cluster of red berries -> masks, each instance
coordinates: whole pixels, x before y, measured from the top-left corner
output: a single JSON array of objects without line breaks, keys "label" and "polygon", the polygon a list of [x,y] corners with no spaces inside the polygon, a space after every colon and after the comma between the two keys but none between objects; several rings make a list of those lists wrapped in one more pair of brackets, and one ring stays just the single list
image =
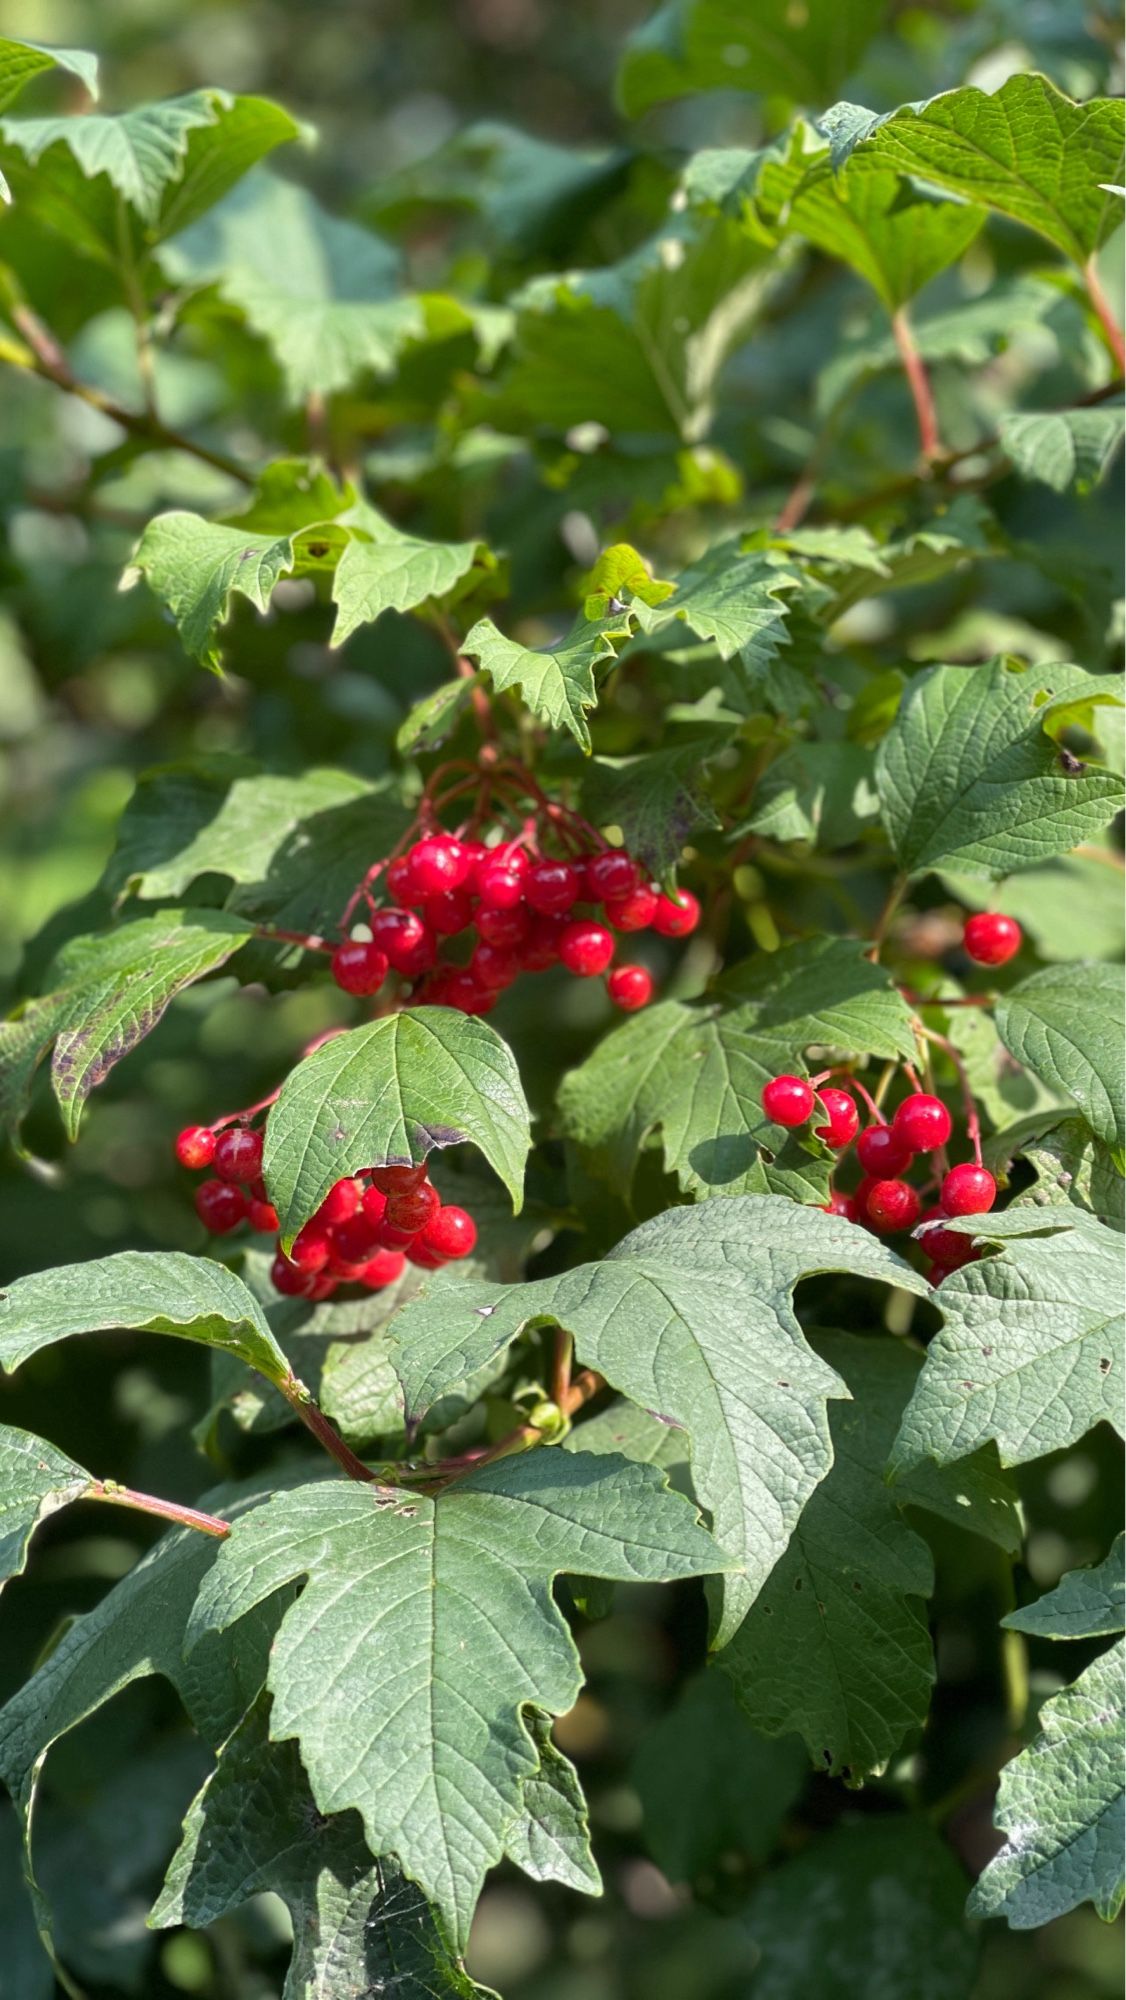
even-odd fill
[{"label": "cluster of red berries", "polygon": [[[442,1204],[425,1165],[376,1167],[337,1181],[295,1239],[287,1257],[278,1244],[270,1275],[277,1292],[318,1302],[328,1299],[341,1284],[356,1283],[370,1290],[379,1290],[399,1279],[407,1262],[428,1271],[470,1254],[476,1244],[476,1225],[461,1207]],[[195,1192],[195,1211],[211,1234],[227,1235],[245,1221],[257,1232],[276,1235],[280,1221],[261,1180],[262,1134],[244,1125],[221,1130],[200,1126],[184,1128],[174,1143],[179,1163],[193,1170],[213,1167],[215,1176],[200,1183]]]},{"label": "cluster of red berries", "polygon": [[[650,928],[669,938],[691,934],[700,919],[699,903],[689,891],[670,897],[647,882],[639,865],[625,849],[608,847],[563,858],[535,857],[519,839],[494,847],[444,833],[430,833],[389,864],[384,879],[391,903],[369,907],[370,941],[348,940],[334,950],[331,970],[338,986],[353,996],[371,996],[379,990],[391,969],[415,983],[411,999],[449,1006],[471,1014],[486,1014],[521,973],[542,971],[558,963],[582,978],[606,974],[609,997],[627,1013],[644,1007],[654,992],[651,972],[637,964],[612,965],[618,933],[629,934]],[[473,948],[466,964],[440,958],[442,941],[472,932]]]}]

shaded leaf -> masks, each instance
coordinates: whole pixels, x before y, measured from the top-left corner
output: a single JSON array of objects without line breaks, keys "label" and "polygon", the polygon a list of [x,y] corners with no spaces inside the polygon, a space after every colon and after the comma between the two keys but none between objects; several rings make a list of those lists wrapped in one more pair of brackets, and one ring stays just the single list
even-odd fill
[{"label": "shaded leaf", "polygon": [[35,1435],[8,1425],[0,1425],[0,1585],[24,1570],[31,1537],[40,1522],[83,1494],[90,1483],[90,1475],[56,1448]]},{"label": "shaded leaf", "polygon": [[1002,1625],[1031,1635],[1053,1639],[1085,1638],[1120,1633],[1126,1626],[1126,1577],[1124,1573],[1125,1538],[1120,1532],[1106,1558],[1100,1564],[1067,1572],[1058,1585],[1033,1603],[1004,1616]]},{"label": "shaded leaf", "polygon": [[623,844],[640,863],[659,878],[666,879],[675,868],[686,842],[699,827],[717,828],[721,824],[707,792],[708,763],[727,745],[727,732],[716,732],[714,736],[625,758],[594,757],[584,775],[583,809],[596,824],[618,826]]},{"label": "shaded leaf", "polygon": [[1101,481],[1121,445],[1126,427],[1126,412],[1121,404],[1053,412],[1013,412],[1002,418],[998,432],[1003,446],[1021,476],[1041,482],[1060,494],[1072,487],[1085,494]]},{"label": "shaded leaf", "polygon": [[596,1897],[602,1893],[602,1877],[591,1850],[587,1809],[577,1772],[567,1757],[554,1744],[550,1731],[550,1718],[533,1711],[527,1720],[540,1758],[539,1769],[523,1782],[521,1810],[505,1837],[505,1857],[536,1881],[555,1880],[574,1890]]},{"label": "shaded leaf", "polygon": [[884,0],[851,0],[844,8],[830,0],[810,0],[798,10],[784,0],[759,0],[752,10],[738,0],[668,0],[627,39],[617,82],[618,102],[628,117],[636,117],[656,103],[700,91],[734,89],[784,95],[797,102],[818,105],[825,102],[845,80],[885,16]]},{"label": "shaded leaf", "polygon": [[994,1012],[998,1033],[1013,1057],[1040,1077],[1049,1087],[1070,1097],[1095,1135],[1120,1152],[1126,1144],[1126,1067],[1123,1060],[1124,1013],[1122,968],[1098,964],[1048,966],[1034,973],[1000,996]]},{"label": "shaded leaf", "polygon": [[773,1851],[783,1821],[805,1787],[806,1759],[794,1738],[774,1744],[751,1728],[737,1706],[724,1675],[711,1670],[691,1680],[671,1709],[644,1735],[632,1762],[631,1777],[643,1805],[645,1842],[661,1870],[674,1882],[688,1882],[715,1869],[732,1850],[758,1865]]}]

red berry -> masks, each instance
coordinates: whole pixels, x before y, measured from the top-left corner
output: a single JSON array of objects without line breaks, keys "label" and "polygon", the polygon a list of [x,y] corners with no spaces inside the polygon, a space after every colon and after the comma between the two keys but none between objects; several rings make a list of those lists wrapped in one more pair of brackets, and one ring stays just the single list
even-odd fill
[{"label": "red berry", "polygon": [[857,1142],[857,1156],[865,1173],[877,1179],[896,1176],[910,1164],[911,1156],[910,1152],[892,1126],[885,1124],[874,1124],[860,1133]]},{"label": "red berry", "polygon": [[458,1259],[469,1255],[476,1243],[477,1237],[476,1225],[470,1215],[459,1206],[441,1206],[428,1222],[420,1234],[420,1248],[443,1259]]},{"label": "red berry", "polygon": [[528,912],[521,904],[511,909],[497,909],[482,905],[477,910],[475,922],[480,939],[491,946],[506,948],[518,947],[526,941],[531,928]]},{"label": "red berry", "polygon": [[938,1097],[917,1091],[904,1099],[895,1112],[892,1124],[893,1133],[909,1153],[924,1152],[943,1146],[951,1135],[953,1121],[947,1108]]},{"label": "red berry", "polygon": [[[946,1271],[958,1268],[980,1259],[980,1250],[976,1248],[970,1235],[935,1226],[924,1230],[919,1238],[921,1246],[934,1265]],[[932,1206],[921,1216],[922,1223],[932,1222],[937,1225],[946,1219],[946,1211],[939,1206]]]},{"label": "red berry", "polygon": [[604,908],[607,921],[617,930],[629,933],[645,929],[654,923],[661,898],[656,890],[646,884],[642,884],[624,896],[606,900]]},{"label": "red berry", "polygon": [[399,1227],[385,1218],[379,1226],[377,1241],[380,1247],[396,1253],[410,1251],[419,1233],[418,1231]]},{"label": "red berry", "polygon": [[284,1296],[309,1297],[317,1283],[316,1274],[298,1269],[280,1250],[276,1255],[271,1266],[270,1277],[275,1290]]},{"label": "red berry", "polygon": [[542,860],[529,869],[524,888],[526,900],[533,909],[541,914],[558,915],[570,910],[579,896],[582,885],[578,871],[570,862],[555,860]]},{"label": "red berry", "polygon": [[425,1247],[419,1239],[414,1239],[406,1250],[406,1255],[411,1264],[418,1268],[426,1270],[437,1270],[448,1260],[440,1254]]},{"label": "red berry", "polygon": [[332,1274],[326,1271],[315,1275],[305,1295],[313,1302],[321,1302],[328,1299],[336,1291],[338,1280]]},{"label": "red berry", "polygon": [[432,1185],[424,1180],[419,1186],[388,1196],[386,1208],[386,1223],[396,1230],[402,1230],[411,1235],[419,1233],[440,1207],[440,1197]]},{"label": "red berry", "polygon": [[697,928],[701,914],[699,901],[689,890],[677,890],[676,897],[660,896],[652,922],[658,934],[673,938],[678,938],[689,935]]},{"label": "red berry", "polygon": [[521,955],[515,948],[495,945],[482,940],[475,948],[470,961],[469,970],[478,985],[491,991],[500,990],[513,983],[522,969]]},{"label": "red berry", "polygon": [[331,1187],[316,1212],[314,1219],[321,1228],[331,1228],[355,1214],[360,1205],[362,1191],[354,1179],[346,1177],[339,1180]]},{"label": "red berry", "polygon": [[372,1223],[362,1210],[332,1228],[330,1253],[334,1266],[360,1267],[369,1260],[377,1245],[379,1225]]},{"label": "red berry", "polygon": [[360,1271],[358,1280],[368,1288],[374,1290],[381,1289],[393,1283],[400,1277],[405,1266],[405,1257],[399,1252],[380,1248]]},{"label": "red berry", "polygon": [[215,1170],[223,1181],[248,1184],[257,1179],[261,1169],[263,1146],[261,1133],[237,1127],[220,1134],[216,1141],[214,1159]]},{"label": "red berry", "polygon": [[289,1260],[296,1268],[304,1272],[314,1274],[322,1270],[328,1262],[332,1246],[328,1230],[316,1221],[310,1220],[299,1232],[292,1245]]},{"label": "red berry", "polygon": [[415,881],[409,854],[398,857],[388,865],[385,879],[388,892],[396,902],[402,905],[420,901],[424,893]]},{"label": "red berry", "polygon": [[175,1155],[180,1164],[189,1169],[196,1170],[210,1165],[214,1158],[216,1141],[216,1136],[211,1129],[200,1126],[190,1126],[180,1131],[175,1142]]},{"label": "red berry", "polygon": [[634,965],[622,965],[617,967],[608,975],[607,988],[612,1003],[624,1012],[640,1011],[652,998],[653,978],[646,968]]},{"label": "red berry", "polygon": [[442,986],[440,1003],[471,1015],[482,1015],[492,1010],[496,1003],[497,993],[480,984],[469,968],[452,970]]},{"label": "red berry", "polygon": [[388,960],[384,952],[373,942],[349,940],[338,946],[332,955],[331,970],[336,984],[345,992],[357,997],[368,996],[377,992],[385,980],[388,969]]},{"label": "red berry", "polygon": [[589,977],[605,971],[613,956],[614,940],[611,931],[594,919],[582,918],[566,924],[559,941],[559,955],[567,969],[578,976]]},{"label": "red berry", "polygon": [[427,836],[413,845],[408,854],[412,887],[428,898],[458,889],[467,881],[473,865],[473,857],[458,839],[446,835]]},{"label": "red berry", "polygon": [[370,1168],[370,1178],[373,1186],[387,1197],[416,1188],[426,1179],[428,1169],[425,1161],[419,1164],[393,1164]]},{"label": "red berry", "polygon": [[269,1201],[252,1197],[249,1203],[248,1218],[251,1229],[258,1233],[273,1234],[279,1229],[279,1218],[275,1207]]},{"label": "red berry", "polygon": [[992,1208],[997,1192],[996,1183],[992,1174],[982,1166],[967,1161],[952,1168],[944,1177],[941,1188],[941,1205],[950,1217],[984,1213]]},{"label": "red berry", "polygon": [[846,1090],[830,1086],[818,1088],[817,1094],[827,1114],[827,1123],[813,1128],[816,1136],[835,1149],[846,1147],[856,1135],[859,1123],[859,1114],[854,1099]]},{"label": "red berry", "polygon": [[208,1179],[197,1186],[194,1193],[194,1204],[198,1217],[211,1234],[226,1235],[242,1222],[247,1213],[247,1200],[241,1189],[231,1183],[216,1179]]},{"label": "red berry", "polygon": [[1022,930],[1014,918],[998,913],[978,913],[969,918],[965,924],[963,942],[968,956],[977,963],[992,966],[1004,964],[1018,952],[1022,943]]},{"label": "red berry", "polygon": [[562,935],[567,926],[566,919],[540,915],[534,921],[529,940],[522,951],[522,962],[525,970],[532,973],[547,970],[559,961]]},{"label": "red berry", "polygon": [[920,1214],[921,1204],[917,1191],[906,1182],[899,1179],[876,1179],[868,1190],[865,1205],[868,1218],[882,1234],[913,1227]]},{"label": "red berry", "polygon": [[441,936],[455,935],[468,927],[473,920],[473,901],[466,890],[455,890],[427,898],[422,907],[422,913],[427,924],[433,932]]},{"label": "red berry", "polygon": [[765,1114],[773,1122],[788,1128],[794,1128],[806,1122],[812,1113],[814,1105],[814,1090],[806,1079],[790,1075],[781,1075],[770,1080],[762,1090],[762,1103]]},{"label": "red berry", "polygon": [[384,907],[376,911],[370,919],[373,940],[386,956],[391,966],[404,977],[417,977],[429,970],[435,962],[435,951],[433,938],[420,917],[410,910]]},{"label": "red berry", "polygon": [[491,909],[514,909],[523,899],[524,889],[530,866],[526,853],[520,848],[503,848],[491,852],[478,866],[476,873],[476,889],[483,905]]},{"label": "red berry", "polygon": [[854,1196],[835,1191],[831,1195],[828,1203],[824,1205],[824,1212],[836,1215],[855,1223],[860,1220],[860,1209]]},{"label": "red berry", "polygon": [[641,872],[637,864],[624,849],[607,849],[589,859],[586,864],[586,879],[592,900],[605,902],[629,897],[641,883]]},{"label": "red berry", "polygon": [[373,1185],[367,1188],[363,1195],[361,1204],[363,1213],[373,1225],[377,1226],[381,1223],[387,1208],[387,1195],[379,1188]]}]

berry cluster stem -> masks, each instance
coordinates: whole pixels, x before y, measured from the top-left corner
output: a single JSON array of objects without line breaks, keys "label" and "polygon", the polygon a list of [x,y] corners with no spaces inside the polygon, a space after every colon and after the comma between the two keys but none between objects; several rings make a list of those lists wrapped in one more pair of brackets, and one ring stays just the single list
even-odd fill
[{"label": "berry cluster stem", "polygon": [[112,1480],[97,1479],[90,1482],[80,1497],[128,1508],[193,1529],[218,1539],[226,1538],[231,1526],[220,1518],[200,1510],[136,1490]]},{"label": "berry cluster stem", "polygon": [[983,1165],[980,1121],[977,1107],[964,1063],[959,1053],[948,1038],[918,1022],[917,1026],[925,1040],[939,1048],[951,1063],[958,1077],[966,1121],[967,1134],[972,1146],[975,1165]]},{"label": "berry cluster stem", "polygon": [[291,1376],[276,1385],[299,1417],[325,1451],[333,1457],[351,1479],[373,1484],[377,1477],[351,1449],[322,1411],[307,1386],[296,1377]]}]

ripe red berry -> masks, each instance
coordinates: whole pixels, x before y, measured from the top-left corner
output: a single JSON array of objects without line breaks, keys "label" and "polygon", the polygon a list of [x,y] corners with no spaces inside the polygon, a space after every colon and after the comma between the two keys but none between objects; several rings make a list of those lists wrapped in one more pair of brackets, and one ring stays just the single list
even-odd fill
[{"label": "ripe red berry", "polygon": [[646,968],[634,965],[620,965],[610,972],[607,982],[607,990],[612,1003],[623,1011],[630,1012],[640,1010],[650,1001],[653,991],[653,979]]},{"label": "ripe red berry", "polygon": [[909,1153],[924,1152],[943,1146],[951,1135],[953,1122],[947,1107],[935,1096],[917,1091],[904,1099],[895,1112],[892,1124],[893,1133]]},{"label": "ripe red berry", "polygon": [[581,918],[566,924],[559,941],[559,956],[568,970],[581,977],[595,976],[605,971],[613,956],[614,942],[612,933],[602,924],[591,918]]},{"label": "ripe red berry", "polygon": [[982,1166],[967,1161],[952,1168],[944,1177],[941,1188],[941,1204],[949,1217],[985,1213],[992,1208],[997,1192],[996,1183],[992,1174]]},{"label": "ripe red berry", "polygon": [[385,1217],[379,1228],[377,1240],[380,1247],[396,1253],[410,1251],[415,1242],[419,1232],[415,1230],[399,1227]]},{"label": "ripe red berry", "polygon": [[362,1210],[372,1224],[378,1226],[386,1213],[387,1195],[373,1184],[364,1191],[361,1204]]},{"label": "ripe red berry", "polygon": [[476,872],[476,889],[485,908],[510,910],[516,908],[523,900],[525,884],[530,868],[527,854],[520,848],[503,848],[491,852],[478,866]]},{"label": "ripe red berry", "polygon": [[860,1220],[860,1210],[855,1197],[835,1190],[831,1195],[828,1203],[822,1206],[824,1212],[841,1217],[855,1223]]},{"label": "ripe red berry", "polygon": [[458,889],[427,898],[422,907],[422,913],[426,923],[432,931],[441,936],[455,935],[467,928],[473,920],[473,900],[466,890]]},{"label": "ripe red berry", "polygon": [[381,1248],[359,1272],[359,1281],[369,1289],[376,1290],[381,1289],[393,1283],[400,1277],[405,1266],[405,1259],[402,1253]]},{"label": "ripe red berry", "polygon": [[480,984],[469,968],[452,969],[442,984],[439,1003],[471,1015],[482,1015],[491,1011],[496,1004],[498,993]]},{"label": "ripe red berry", "polygon": [[475,923],[479,938],[488,945],[504,948],[513,948],[521,946],[529,936],[531,926],[528,912],[521,903],[511,909],[497,909],[480,905],[476,913]]},{"label": "ripe red berry", "polygon": [[426,836],[412,846],[408,854],[412,887],[428,898],[458,889],[467,881],[473,865],[473,857],[458,839],[446,835]]},{"label": "ripe red berry", "polygon": [[415,881],[410,856],[406,854],[396,858],[388,866],[385,879],[387,890],[397,904],[404,905],[422,900],[424,892]]},{"label": "ripe red berry", "polygon": [[813,1128],[816,1136],[835,1149],[841,1149],[850,1144],[858,1129],[859,1115],[855,1101],[846,1090],[830,1086],[818,1088],[817,1094],[827,1114],[827,1123]]},{"label": "ripe red berry", "polygon": [[316,1220],[310,1220],[299,1232],[291,1248],[289,1260],[296,1268],[307,1273],[315,1274],[323,1269],[328,1262],[332,1246],[328,1229]]},{"label": "ripe red berry", "polygon": [[531,907],[540,914],[558,915],[569,911],[579,896],[582,885],[578,870],[569,862],[558,860],[544,860],[536,863],[529,869],[524,887],[525,898]]},{"label": "ripe red berry", "polygon": [[917,1191],[902,1179],[875,1179],[868,1190],[865,1205],[868,1218],[882,1234],[914,1227],[920,1213],[921,1202]]},{"label": "ripe red berry", "polygon": [[911,1153],[891,1125],[875,1124],[861,1132],[857,1140],[857,1156],[865,1173],[877,1179],[893,1177],[901,1173],[910,1163]]},{"label": "ripe red berry", "polygon": [[417,1268],[431,1271],[439,1269],[447,1260],[444,1256],[425,1247],[419,1238],[415,1238],[407,1248],[405,1254],[410,1263]]},{"label": "ripe red berry", "polygon": [[244,1220],[247,1210],[247,1199],[240,1188],[224,1180],[208,1179],[197,1186],[194,1193],[194,1203],[197,1214],[207,1230],[214,1235],[228,1234]]},{"label": "ripe red berry", "polygon": [[678,938],[690,935],[697,927],[701,913],[698,899],[689,890],[679,889],[674,897],[660,895],[652,921],[654,927],[659,934],[672,938]]},{"label": "ripe red berry", "polygon": [[773,1122],[788,1128],[795,1128],[808,1120],[814,1108],[814,1091],[807,1079],[787,1074],[774,1077],[762,1089],[762,1103],[765,1114]]},{"label": "ripe red berry", "polygon": [[380,1225],[372,1223],[362,1210],[333,1227],[331,1233],[330,1254],[334,1267],[360,1267],[370,1259],[377,1246]]},{"label": "ripe red berry", "polygon": [[976,1248],[970,1235],[957,1232],[938,1226],[947,1219],[945,1210],[939,1206],[931,1206],[922,1216],[921,1223],[933,1222],[936,1226],[924,1230],[919,1239],[922,1248],[934,1265],[946,1271],[956,1269],[980,1259],[981,1252]]},{"label": "ripe red berry", "polygon": [[641,883],[641,871],[630,855],[624,849],[608,849],[589,858],[586,864],[586,879],[591,899],[604,902],[629,897]]},{"label": "ripe red berry", "polygon": [[965,924],[963,942],[968,956],[977,963],[992,966],[1004,964],[1019,951],[1022,941],[1021,928],[1015,919],[999,913],[979,913],[970,917]]},{"label": "ripe red berry", "polygon": [[347,940],[335,949],[331,962],[331,971],[336,984],[345,992],[357,997],[373,995],[384,982],[388,969],[388,960],[382,949],[373,942]]},{"label": "ripe red berry", "polygon": [[220,1134],[216,1141],[214,1159],[215,1171],[223,1181],[248,1184],[256,1180],[261,1171],[263,1144],[261,1133],[244,1128],[236,1127]]},{"label": "ripe red berry", "polygon": [[321,1302],[330,1298],[337,1288],[338,1281],[330,1272],[326,1271],[314,1276],[305,1295],[311,1302]]},{"label": "ripe red berry", "polygon": [[337,1181],[329,1190],[316,1212],[314,1219],[318,1225],[324,1228],[331,1228],[355,1214],[360,1205],[361,1190],[356,1181],[348,1176]]},{"label": "ripe red berry", "polygon": [[521,956],[524,969],[529,972],[545,971],[559,961],[562,935],[567,926],[566,919],[541,915],[534,920],[529,940],[522,950]]},{"label": "ripe red berry", "polygon": [[280,1250],[275,1256],[270,1271],[271,1281],[276,1291],[285,1296],[309,1297],[318,1283],[316,1274],[298,1269]]},{"label": "ripe red berry", "polygon": [[373,1186],[388,1198],[405,1191],[416,1188],[426,1179],[428,1171],[426,1161],[419,1164],[391,1164],[371,1168],[369,1176]]},{"label": "ripe red berry", "polygon": [[420,917],[412,911],[399,908],[384,907],[374,912],[369,921],[374,942],[385,955],[391,967],[405,977],[417,977],[429,970],[436,960],[433,938]]},{"label": "ripe red berry", "polygon": [[420,1233],[420,1248],[445,1260],[460,1259],[470,1254],[476,1244],[477,1236],[476,1226],[471,1216],[462,1208],[452,1205],[440,1207]]},{"label": "ripe red berry", "polygon": [[212,1129],[199,1126],[190,1126],[180,1131],[175,1142],[175,1155],[180,1164],[191,1170],[198,1170],[211,1164],[215,1154],[216,1136]]},{"label": "ripe red berry", "polygon": [[513,947],[498,946],[482,940],[475,948],[470,961],[469,970],[478,985],[492,991],[498,991],[513,983],[522,969],[522,960],[519,951]]},{"label": "ripe red berry", "polygon": [[659,893],[647,884],[641,884],[625,896],[606,900],[604,910],[606,919],[615,929],[627,933],[643,930],[653,924],[660,901]]},{"label": "ripe red berry", "polygon": [[402,1230],[411,1235],[419,1233],[440,1207],[440,1198],[435,1188],[425,1180],[416,1187],[388,1196],[386,1208],[386,1223],[396,1230]]},{"label": "ripe red berry", "polygon": [[279,1226],[279,1218],[276,1208],[267,1200],[251,1197],[248,1209],[248,1219],[251,1229],[258,1233],[269,1234],[275,1233]]}]

